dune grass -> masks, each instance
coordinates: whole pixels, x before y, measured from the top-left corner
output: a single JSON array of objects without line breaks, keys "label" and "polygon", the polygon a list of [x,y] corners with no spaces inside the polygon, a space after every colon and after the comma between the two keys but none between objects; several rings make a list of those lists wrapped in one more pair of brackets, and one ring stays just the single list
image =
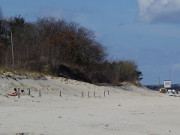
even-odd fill
[{"label": "dune grass", "polygon": [[7,73],[13,75],[26,76],[30,78],[45,78],[45,74],[39,72],[31,71],[27,71],[19,69],[5,68],[0,68],[0,74],[3,74]]}]

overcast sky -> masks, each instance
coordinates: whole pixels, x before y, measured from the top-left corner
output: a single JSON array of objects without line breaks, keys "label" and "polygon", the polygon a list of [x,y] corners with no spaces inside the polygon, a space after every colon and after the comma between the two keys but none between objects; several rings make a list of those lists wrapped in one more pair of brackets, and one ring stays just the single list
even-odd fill
[{"label": "overcast sky", "polygon": [[180,83],[180,0],[0,0],[0,6],[5,17],[22,15],[27,21],[34,21],[38,17],[52,16],[65,19],[69,21],[75,21],[84,26],[92,30],[96,33],[97,39],[100,42],[106,47],[109,54],[109,59],[116,60],[135,60],[139,67],[139,70],[143,72],[144,79],[140,82],[144,84],[158,84],[158,78],[160,77],[162,84],[164,80],[171,79],[173,83]]}]

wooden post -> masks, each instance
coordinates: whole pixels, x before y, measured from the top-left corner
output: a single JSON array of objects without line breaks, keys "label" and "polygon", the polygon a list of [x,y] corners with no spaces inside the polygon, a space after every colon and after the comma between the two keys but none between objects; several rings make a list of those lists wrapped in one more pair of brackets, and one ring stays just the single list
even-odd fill
[{"label": "wooden post", "polygon": [[18,88],[18,98],[20,98],[20,88]]},{"label": "wooden post", "polygon": [[89,96],[89,90],[88,92],[88,98]]},{"label": "wooden post", "polygon": [[61,90],[60,92],[60,98],[61,96]]},{"label": "wooden post", "polygon": [[95,96],[95,90],[94,92],[94,98]]},{"label": "wooden post", "polygon": [[84,93],[82,91],[82,97],[84,97]]},{"label": "wooden post", "polygon": [[28,95],[30,95],[30,87],[28,90]]},{"label": "wooden post", "polygon": [[109,96],[109,92],[108,90],[108,94]]},{"label": "wooden post", "polygon": [[105,90],[104,92],[104,98],[105,96]]},{"label": "wooden post", "polygon": [[41,91],[40,89],[39,91],[39,97],[41,97],[42,96]]}]

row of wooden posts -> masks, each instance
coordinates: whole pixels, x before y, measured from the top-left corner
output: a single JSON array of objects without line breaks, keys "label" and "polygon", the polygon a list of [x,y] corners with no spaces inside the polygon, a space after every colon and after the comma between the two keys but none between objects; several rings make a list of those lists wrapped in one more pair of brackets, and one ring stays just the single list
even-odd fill
[{"label": "row of wooden posts", "polygon": [[[110,94],[110,92],[108,91],[104,91],[104,92],[103,96],[106,97],[106,92],[109,96]],[[93,95],[95,98],[96,96],[96,92],[94,90]],[[88,90],[88,97],[90,97],[90,92]],[[84,92],[83,93],[82,91],[81,96],[84,97]],[[60,95],[59,95],[61,98],[62,94],[60,90]]]},{"label": "row of wooden posts", "polygon": [[[20,98],[21,92],[20,93],[20,88],[18,88],[18,98]],[[31,93],[30,89],[31,88],[27,89],[28,91],[28,95],[31,95],[30,91]],[[39,97],[41,97],[41,90],[39,90]]]},{"label": "row of wooden posts", "polygon": [[[88,97],[90,97],[90,92],[88,90]],[[95,98],[96,96],[95,90],[93,94],[94,96]],[[104,98],[106,95],[106,91],[104,91]],[[84,92],[82,92],[82,97],[84,97]],[[107,91],[107,92],[109,96],[109,91]]]},{"label": "row of wooden posts", "polygon": [[[110,92],[108,91],[104,91],[104,95],[102,96],[106,97],[106,92],[109,96]],[[18,88],[18,98],[20,98],[20,93],[21,95],[20,91],[20,88]],[[28,91],[28,95],[31,95],[31,91],[29,87]],[[42,95],[41,90],[39,90],[39,97],[43,96]],[[59,96],[62,97],[62,92],[60,90]],[[93,96],[96,97],[96,94],[94,90]],[[90,92],[88,90],[88,97],[90,97]],[[84,93],[83,91],[81,96],[84,97]]]}]

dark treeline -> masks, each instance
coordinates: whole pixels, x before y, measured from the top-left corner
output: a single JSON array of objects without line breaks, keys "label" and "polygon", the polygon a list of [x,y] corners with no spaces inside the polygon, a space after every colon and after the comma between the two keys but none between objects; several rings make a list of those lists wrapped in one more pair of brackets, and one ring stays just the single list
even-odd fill
[{"label": "dark treeline", "polygon": [[132,61],[108,61],[106,57],[107,55],[104,48],[101,43],[97,42],[95,35],[91,30],[85,28],[74,22],[68,22],[64,20],[52,18],[53,17],[45,18],[40,18],[33,22],[26,22],[24,18],[20,16],[9,19],[3,18],[0,12],[0,68],[8,68],[21,69],[31,71],[35,71],[47,73],[51,73],[56,74],[58,70],[59,65],[64,65],[83,74],[87,77],[94,83],[117,83],[125,81],[129,81],[133,82],[141,79],[142,73],[138,69],[136,63]]},{"label": "dark treeline", "polygon": [[[159,91],[160,88],[164,88],[164,85],[162,84],[160,85],[146,85],[144,86],[150,89],[155,91]],[[171,84],[171,88],[169,89],[173,89],[179,91],[180,91],[180,84]]]}]

